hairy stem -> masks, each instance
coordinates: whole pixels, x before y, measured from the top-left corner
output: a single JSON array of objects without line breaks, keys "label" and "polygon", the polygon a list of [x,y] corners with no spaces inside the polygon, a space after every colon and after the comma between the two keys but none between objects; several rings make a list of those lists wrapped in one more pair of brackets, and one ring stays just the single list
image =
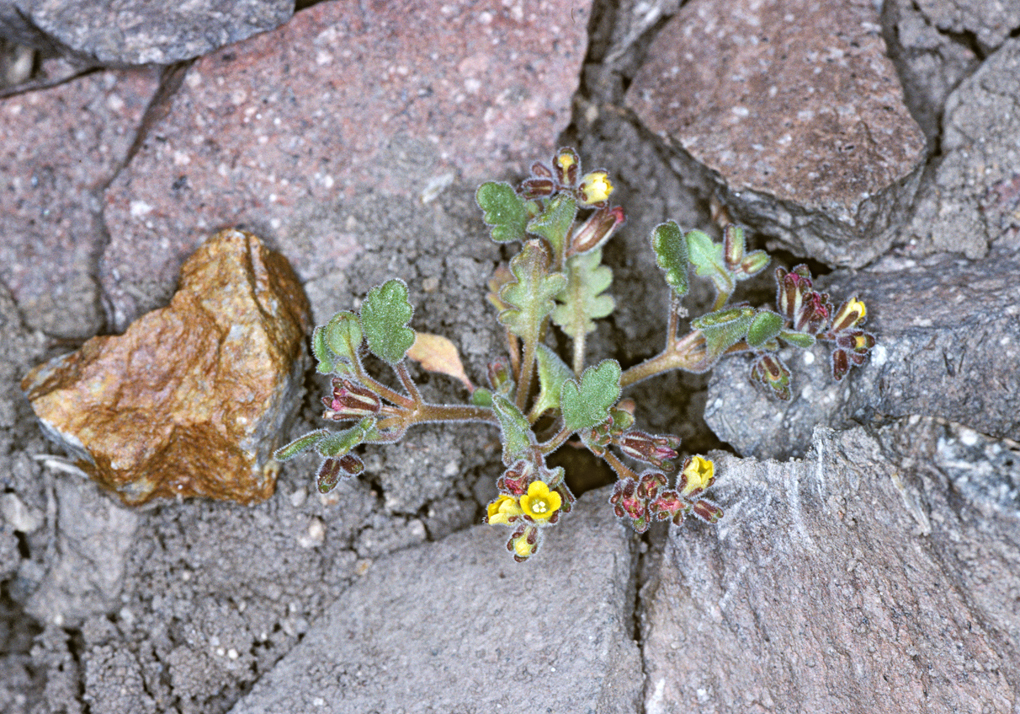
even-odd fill
[{"label": "hairy stem", "polygon": [[416,385],[410,375],[405,362],[399,362],[394,368],[399,378],[405,389],[413,400],[415,406],[420,407],[423,403],[421,395]]},{"label": "hairy stem", "polygon": [[621,374],[621,387],[626,387],[653,376],[674,370],[682,370],[695,371],[704,360],[704,339],[700,331],[695,330],[684,337],[674,341],[660,354],[628,369]]},{"label": "hairy stem", "polygon": [[544,454],[550,454],[560,447],[570,437],[573,432],[563,427],[557,434],[547,441],[538,446],[539,450]]},{"label": "hairy stem", "polygon": [[632,478],[637,480],[637,476],[634,471],[621,462],[622,461],[607,449],[602,457],[616,473],[620,479]]},{"label": "hairy stem", "polygon": [[415,403],[414,399],[404,395],[384,385],[373,378],[364,370],[359,361],[354,366],[359,381],[384,399],[405,409],[409,410],[415,408]]},{"label": "hairy stem", "polygon": [[525,408],[530,390],[533,375],[538,339],[535,337],[524,340],[524,352],[521,364],[520,376],[518,380],[516,398],[515,400],[517,408],[523,412]]},{"label": "hairy stem", "polygon": [[579,376],[583,373],[586,341],[586,334],[583,328],[573,341],[573,363],[572,365],[575,375]]}]

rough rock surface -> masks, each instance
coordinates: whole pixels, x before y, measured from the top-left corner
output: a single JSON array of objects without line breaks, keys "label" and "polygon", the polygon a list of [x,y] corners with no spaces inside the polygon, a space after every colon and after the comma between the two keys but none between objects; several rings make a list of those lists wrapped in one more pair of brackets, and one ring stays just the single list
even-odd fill
[{"label": "rough rock surface", "polygon": [[169,306],[142,317],[123,336],[93,337],[78,351],[38,366],[21,383],[47,433],[59,441],[91,476],[132,505],[158,497],[186,497],[198,495],[248,502],[267,498],[274,490],[277,465],[270,457],[299,401],[306,364],[305,339],[310,326],[307,300],[288,263],[252,234],[229,230],[210,238],[182,267],[180,288]]},{"label": "rough rock surface", "polygon": [[92,337],[104,324],[95,265],[104,243],[101,192],[124,164],[144,113],[158,86],[159,74],[151,70],[98,72],[43,91],[0,99],[0,173],[3,189],[0,193],[0,278],[12,292],[30,326],[67,339]]},{"label": "rough rock surface", "polygon": [[973,259],[983,256],[992,242],[997,241],[1017,246],[1020,235],[1020,95],[1016,81],[1020,68],[1020,37],[1009,40],[953,91],[945,105],[941,160],[930,169],[922,186],[906,238],[912,248],[923,254],[935,251],[958,251]]},{"label": "rough rock surface", "polygon": [[657,35],[645,63],[628,91],[627,102],[650,129],[663,136],[719,176],[732,216],[782,240],[795,251],[834,264],[860,267],[888,248],[902,207],[914,196],[925,151],[924,136],[903,103],[902,87],[887,56],[877,13],[869,0],[857,0],[830,6],[798,0],[743,1],[736,4],[697,0],[685,5]]},{"label": "rough rock surface", "polygon": [[728,511],[717,529],[673,529],[657,581],[645,587],[642,620],[646,674],[645,711],[653,714],[698,711],[991,712],[1010,714],[1020,700],[1017,689],[1020,623],[1014,605],[1020,586],[1018,544],[1020,459],[1004,445],[927,420],[891,426],[872,435],[859,428],[839,434],[820,428],[808,460],[783,463],[721,458],[715,495]]},{"label": "rough rock surface", "polygon": [[632,537],[607,506],[608,491],[586,493],[569,516],[547,534],[540,556],[526,567],[516,567],[503,546],[507,529],[481,525],[443,540],[380,558],[309,630],[303,641],[230,712],[234,714],[258,714],[292,709],[327,712],[402,711],[406,712],[500,710],[510,712],[542,710],[569,712],[638,712],[641,680],[639,656],[631,636],[633,594],[628,587],[635,562]]},{"label": "rough rock surface", "polygon": [[917,0],[916,5],[932,24],[944,32],[960,34],[972,33],[979,44],[988,49],[997,48],[1020,27],[1020,7],[1013,3],[1000,0]]},{"label": "rough rock surface", "polygon": [[868,364],[853,370],[842,385],[832,382],[827,351],[820,346],[808,351],[790,350],[784,354],[793,373],[793,399],[788,403],[771,401],[748,381],[749,365],[741,358],[725,360],[715,368],[710,384],[706,420],[716,434],[742,454],[772,459],[804,454],[815,425],[823,424],[844,429],[856,420],[863,422],[916,415],[947,418],[996,437],[1020,437],[1020,374],[1015,367],[1020,356],[1020,289],[1015,278],[1020,268],[1020,256],[997,249],[977,264],[947,254],[920,260],[888,258],[867,271],[835,274],[818,281],[818,285],[839,300],[856,293],[870,308],[866,329],[878,335],[878,343]]},{"label": "rough rock surface", "polygon": [[48,51],[57,51],[83,64],[102,65],[170,64],[202,55],[226,45],[274,28],[288,20],[294,12],[294,0],[236,0],[226,3],[209,0],[194,0],[184,3],[170,3],[151,0],[94,0],[84,3],[65,0],[0,0],[0,36]]},{"label": "rough rock surface", "polygon": [[[523,170],[536,158],[552,153],[556,136],[569,122],[570,103],[585,47],[586,6],[560,0],[533,3],[452,3],[425,11],[421,2],[408,0],[367,6],[331,1],[311,7],[285,26],[207,56],[190,67],[165,119],[153,127],[139,153],[108,190],[106,216],[112,239],[103,259],[102,282],[111,299],[117,327],[166,299],[178,265],[203,234],[223,224],[244,224],[284,248],[305,237],[301,230],[314,214],[358,195],[390,195],[394,201],[430,201],[462,172],[472,179]],[[301,278],[312,277],[311,263],[345,269],[357,251],[377,247],[380,238],[335,224],[316,236],[306,264],[294,264]],[[430,175],[417,178],[426,166]]]}]

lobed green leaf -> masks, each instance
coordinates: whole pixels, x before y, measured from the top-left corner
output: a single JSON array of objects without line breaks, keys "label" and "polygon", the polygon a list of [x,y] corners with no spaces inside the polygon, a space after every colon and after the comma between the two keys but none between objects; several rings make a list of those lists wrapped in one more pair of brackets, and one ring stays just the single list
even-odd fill
[{"label": "lobed green leaf", "polygon": [[566,261],[567,285],[556,297],[558,304],[551,314],[551,320],[575,341],[585,334],[593,332],[596,326],[593,320],[608,316],[616,306],[612,296],[600,294],[612,284],[612,272],[610,267],[601,265],[602,249],[596,249],[589,252],[573,256]]},{"label": "lobed green leaf", "polygon": [[505,183],[488,182],[481,185],[476,192],[476,201],[483,212],[483,221],[491,227],[490,234],[493,241],[501,243],[524,239],[526,232],[529,218],[525,200],[518,195],[511,185]]},{"label": "lobed green leaf", "polygon": [[706,340],[706,349],[709,359],[713,361],[723,354],[727,349],[741,340],[747,335],[748,331],[756,316],[756,309],[748,307],[726,309],[707,314],[696,319],[691,322],[692,327],[701,330]]},{"label": "lobed green leaf", "polygon": [[545,238],[553,249],[553,256],[564,256],[568,234],[573,225],[577,212],[576,202],[572,195],[563,193],[548,201],[543,211],[529,222],[526,228],[527,232]]},{"label": "lobed green leaf", "polygon": [[400,279],[391,279],[384,284],[371,290],[361,306],[361,325],[370,349],[374,355],[394,366],[402,360],[415,341],[415,332],[406,326],[413,313],[413,309],[408,300],[407,286]]},{"label": "lobed green leaf", "polygon": [[511,260],[510,269],[516,280],[501,287],[499,298],[510,307],[499,314],[499,322],[505,325],[516,335],[524,339],[536,340],[543,320],[556,307],[553,298],[567,285],[567,278],[561,273],[548,273],[549,256],[538,239],[526,241],[520,253]]},{"label": "lobed green leaf", "polygon": [[563,383],[574,377],[573,370],[550,348],[544,344],[538,343],[536,353],[540,391],[533,407],[532,413],[537,415],[560,406],[560,399]]},{"label": "lobed green leaf", "polygon": [[710,236],[701,231],[691,230],[686,235],[690,262],[695,266],[697,275],[710,278],[720,292],[728,294],[733,292],[735,285],[732,275],[726,265],[723,254],[723,246],[714,242]]},{"label": "lobed green leaf", "polygon": [[620,365],[616,360],[603,360],[599,365],[586,369],[581,376],[580,381],[572,379],[564,382],[561,393],[561,408],[565,425],[568,429],[575,431],[596,426],[609,419],[609,410],[619,399],[621,392],[620,379],[622,372]]}]

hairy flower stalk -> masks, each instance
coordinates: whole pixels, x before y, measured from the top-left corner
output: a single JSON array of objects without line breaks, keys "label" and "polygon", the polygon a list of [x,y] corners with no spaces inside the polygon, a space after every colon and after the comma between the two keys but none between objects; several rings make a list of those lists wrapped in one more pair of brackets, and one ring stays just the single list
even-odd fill
[{"label": "hairy flower stalk", "polygon": [[[686,455],[679,469],[680,439],[671,434],[655,435],[636,428],[641,405],[621,393],[631,385],[673,370],[703,373],[725,356],[748,354],[750,379],[774,399],[792,400],[794,376],[778,354],[783,347],[806,349],[819,342],[831,345],[832,376],[839,381],[866,361],[877,339],[863,328],[869,310],[856,295],[834,309],[828,295],[815,290],[807,267],[777,268],[775,308],[729,304],[739,283],[764,271],[771,260],[763,250],[749,250],[743,228],[725,225],[720,242],[701,230],[684,231],[673,221],[656,226],[649,239],[669,296],[664,350],[625,370],[613,359],[589,361],[585,342],[598,320],[611,314],[618,303],[610,293],[613,270],[602,262],[603,248],[624,225],[624,209],[610,204],[615,186],[605,169],[585,172],[576,150],[563,147],[547,162],[534,162],[529,176],[517,185],[491,182],[481,185],[475,196],[492,241],[521,247],[488,281],[488,299],[506,336],[507,354],[490,358],[485,369],[488,387],[477,389],[467,377],[454,344],[445,337],[418,332],[409,325],[413,314],[408,286],[397,278],[371,289],[357,311],[341,311],[311,335],[318,372],[333,377],[322,417],[329,422],[347,422],[341,430],[323,429],[306,434],[275,452],[280,461],[314,450],[321,459],[315,483],[323,493],[366,469],[358,453],[368,446],[398,442],[411,427],[428,422],[475,421],[499,428],[504,470],[496,481],[497,495],[485,508],[485,522],[512,530],[505,546],[518,563],[533,557],[540,549],[546,528],[558,526],[576,502],[561,467],[551,468],[545,459],[561,447],[584,448],[610,466],[619,478],[608,501],[616,514],[640,534],[659,520],[681,525],[689,515],[711,524],[723,517],[723,508],[704,496],[717,479],[715,464],[703,455]],[[463,404],[430,403],[416,383],[406,361],[419,361],[422,368],[459,379],[470,394]],[[692,276],[708,280],[717,293],[713,311],[691,320],[687,334],[678,334],[688,311],[683,305]],[[387,380],[370,374],[363,357],[369,353],[394,372]],[[548,345],[571,341],[570,365]],[[639,474],[626,464],[629,459],[648,466]]]}]

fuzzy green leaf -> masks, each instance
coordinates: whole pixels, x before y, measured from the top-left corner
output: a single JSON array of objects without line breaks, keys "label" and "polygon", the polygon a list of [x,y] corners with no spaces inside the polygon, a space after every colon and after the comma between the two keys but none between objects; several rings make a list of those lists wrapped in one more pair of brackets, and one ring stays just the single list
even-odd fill
[{"label": "fuzzy green leaf", "polygon": [[786,342],[796,347],[804,349],[811,347],[816,342],[815,337],[811,334],[793,331],[788,329],[783,329],[780,334],[779,337]]},{"label": "fuzzy green leaf", "polygon": [[528,420],[522,412],[509,400],[503,395],[496,393],[492,395],[492,405],[500,423],[503,448],[502,459],[503,464],[508,466],[520,459],[529,457],[536,441]]},{"label": "fuzzy green leaf", "polygon": [[319,440],[316,446],[318,451],[322,456],[329,457],[343,456],[356,446],[371,438],[375,430],[375,422],[373,417],[367,417],[351,428],[338,432],[329,432]]},{"label": "fuzzy green leaf", "polygon": [[314,329],[312,337],[312,348],[313,354],[317,362],[317,372],[324,374],[332,374],[335,370],[336,364],[340,361],[337,355],[332,352],[326,344],[325,337],[325,330],[323,326],[319,326]]},{"label": "fuzzy green leaf", "polygon": [[498,319],[516,335],[526,340],[536,341],[543,319],[553,311],[555,304],[552,298],[562,291],[568,280],[562,273],[548,273],[549,258],[540,241],[533,239],[525,243],[520,253],[511,260],[510,269],[516,280],[504,285],[500,291],[499,297],[509,308],[501,312]]},{"label": "fuzzy green leaf", "polygon": [[285,461],[295,457],[300,454],[317,446],[322,439],[332,433],[328,430],[324,429],[313,432],[304,435],[275,451],[273,455],[276,460],[281,461]]},{"label": "fuzzy green leaf", "polygon": [[562,388],[563,383],[574,376],[572,371],[552,349],[545,345],[540,343],[537,347],[536,355],[537,361],[540,391],[533,407],[532,413],[538,415],[550,409],[555,409],[559,407]]},{"label": "fuzzy green leaf", "polygon": [[492,407],[492,391],[486,388],[478,387],[471,394],[470,400],[472,405],[482,407]]},{"label": "fuzzy green leaf", "polygon": [[703,277],[709,277],[720,292],[728,294],[734,292],[734,281],[731,273],[726,266],[723,254],[723,245],[715,243],[710,236],[701,231],[691,230],[686,235],[689,259],[696,269],[696,274]]},{"label": "fuzzy green leaf", "polygon": [[371,290],[361,306],[361,324],[370,349],[375,355],[392,365],[399,363],[415,341],[415,332],[406,326],[413,313],[413,309],[408,300],[407,286],[401,280],[391,279],[384,284]]},{"label": "fuzzy green leaf", "polygon": [[762,309],[754,318],[748,329],[746,340],[749,347],[759,347],[776,338],[782,331],[784,320],[778,313]]},{"label": "fuzzy green leaf", "polygon": [[651,236],[652,246],[656,256],[657,265],[664,271],[667,284],[675,291],[678,296],[683,297],[689,290],[688,274],[690,261],[688,243],[676,222],[670,221],[658,226],[653,230]]},{"label": "fuzzy green leaf", "polygon": [[567,260],[567,286],[555,297],[559,304],[551,314],[552,321],[574,340],[595,330],[594,319],[605,317],[612,313],[616,303],[611,296],[599,294],[609,287],[612,281],[612,270],[607,266],[600,265],[602,255],[601,248],[586,253],[575,255]]},{"label": "fuzzy green leaf", "polygon": [[613,406],[619,398],[621,393],[620,379],[622,371],[618,362],[614,360],[603,360],[599,365],[586,369],[579,380],[568,380],[563,385],[561,395],[561,407],[565,425],[568,429],[575,431],[596,426],[609,418],[609,408]]},{"label": "fuzzy green leaf", "polygon": [[731,346],[735,344],[745,337],[755,318],[756,309],[748,307],[732,308],[707,314],[691,322],[692,327],[701,330],[706,340],[706,350],[713,361],[720,356]]},{"label": "fuzzy green leaf", "polygon": [[361,325],[358,316],[348,311],[342,311],[334,315],[324,327],[322,336],[325,344],[335,355],[352,363],[356,361],[357,351],[361,344],[363,337]]},{"label": "fuzzy green leaf", "polygon": [[501,243],[524,239],[529,218],[525,202],[509,184],[503,183],[488,182],[481,185],[476,192],[476,201],[483,212],[483,221],[491,227],[490,234],[493,241]]},{"label": "fuzzy green leaf", "polygon": [[527,232],[545,238],[553,249],[554,256],[564,256],[566,245],[567,235],[571,228],[577,213],[576,200],[568,194],[560,194],[548,202],[542,213],[534,217],[527,225]]}]

